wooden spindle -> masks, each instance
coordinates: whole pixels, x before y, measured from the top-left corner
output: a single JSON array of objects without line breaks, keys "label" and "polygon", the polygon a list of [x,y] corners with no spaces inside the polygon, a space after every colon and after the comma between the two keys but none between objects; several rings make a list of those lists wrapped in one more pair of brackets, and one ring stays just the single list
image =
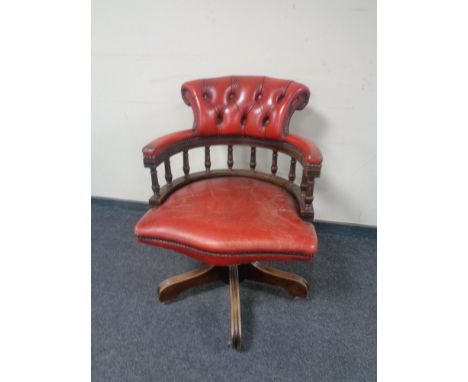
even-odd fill
[{"label": "wooden spindle", "polygon": [[231,169],[233,168],[233,147],[232,145],[228,145],[228,158],[227,165],[228,163],[228,168]]},{"label": "wooden spindle", "polygon": [[311,169],[307,169],[306,172],[306,184],[305,197],[304,202],[305,200],[306,209],[312,210],[313,195],[314,187],[314,180],[313,173]]},{"label": "wooden spindle", "polygon": [[159,199],[160,193],[160,188],[158,180],[156,166],[153,166],[150,168],[151,174],[152,188],[155,198]]},{"label": "wooden spindle", "polygon": [[169,158],[164,161],[165,171],[165,178],[167,183],[170,184],[172,183],[172,175],[171,170],[170,159]]},{"label": "wooden spindle", "polygon": [[252,145],[251,150],[250,164],[250,168],[253,172],[255,170],[256,164],[256,147]]},{"label": "wooden spindle", "polygon": [[306,185],[307,180],[306,175],[306,171],[304,167],[303,169],[301,183],[300,188],[302,193],[306,191],[307,183]]},{"label": "wooden spindle", "polygon": [[207,172],[210,171],[211,164],[210,155],[210,146],[205,146],[205,168]]},{"label": "wooden spindle", "polygon": [[272,156],[272,160],[271,171],[273,175],[276,175],[278,168],[277,164],[278,152],[277,150],[273,150]]},{"label": "wooden spindle", "polygon": [[289,174],[289,180],[290,182],[294,182],[296,175],[296,160],[295,158],[291,158]]},{"label": "wooden spindle", "polygon": [[190,170],[189,161],[188,150],[186,149],[187,150],[183,150],[183,171],[186,176],[189,175]]}]

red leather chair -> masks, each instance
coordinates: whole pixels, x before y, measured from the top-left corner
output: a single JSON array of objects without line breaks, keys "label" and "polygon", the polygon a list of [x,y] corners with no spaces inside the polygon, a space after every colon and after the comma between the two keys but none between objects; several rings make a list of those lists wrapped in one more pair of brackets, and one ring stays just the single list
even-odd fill
[{"label": "red leather chair", "polygon": [[[136,223],[135,232],[139,242],[171,249],[192,257],[206,264],[199,269],[169,278],[161,283],[158,290],[159,300],[163,302],[175,299],[183,290],[222,279],[230,284],[231,308],[231,343],[234,348],[241,348],[241,329],[239,291],[239,280],[246,279],[278,285],[295,297],[305,298],[308,294],[308,285],[305,279],[297,275],[261,265],[259,261],[288,261],[295,260],[310,261],[317,252],[317,238],[313,223],[314,213],[312,204],[315,178],[320,175],[322,157],[318,148],[310,141],[289,133],[289,122],[294,111],[303,109],[308,102],[310,93],[307,87],[297,82],[264,77],[232,76],[219,78],[195,80],[183,84],[181,91],[184,102],[192,107],[194,118],[192,129],[172,133],[154,140],[143,148],[145,167],[150,167],[153,195],[149,201],[152,208]],[[223,170],[211,170],[210,147],[215,145],[227,145],[227,168]],[[205,147],[205,171],[190,173],[189,148]],[[233,151],[236,145],[250,146],[250,169],[239,169],[234,166]],[[272,150],[271,173],[256,171],[256,146]],[[287,180],[277,175],[278,151],[290,156],[290,169]],[[174,180],[171,171],[170,157],[182,152],[184,176]],[[160,187],[157,174],[157,166],[164,164],[166,185]],[[295,184],[297,162],[303,166],[300,185]]]}]

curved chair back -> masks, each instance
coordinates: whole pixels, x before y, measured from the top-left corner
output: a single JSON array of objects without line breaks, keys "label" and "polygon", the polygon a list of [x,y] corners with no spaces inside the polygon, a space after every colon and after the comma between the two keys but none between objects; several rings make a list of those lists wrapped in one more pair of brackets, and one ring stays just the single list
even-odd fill
[{"label": "curved chair back", "polygon": [[192,107],[194,115],[194,122],[193,129],[198,135],[205,136],[234,135],[249,137],[282,140],[289,132],[289,121],[295,109],[302,109],[307,105],[310,94],[309,90],[305,85],[292,81],[267,77],[249,76],[230,76],[216,78],[195,80],[184,83],[181,90],[184,102]]}]

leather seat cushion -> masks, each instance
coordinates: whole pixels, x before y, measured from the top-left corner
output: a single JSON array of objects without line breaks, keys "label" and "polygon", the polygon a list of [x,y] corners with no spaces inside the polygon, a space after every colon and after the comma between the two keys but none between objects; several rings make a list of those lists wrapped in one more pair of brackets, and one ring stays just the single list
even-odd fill
[{"label": "leather seat cushion", "polygon": [[209,264],[218,265],[225,265],[247,263],[260,260],[310,260],[317,251],[317,239],[314,227],[311,223],[303,221],[298,215],[296,202],[288,192],[274,185],[254,179],[239,177],[226,177],[202,180],[192,183],[176,191],[159,207],[150,209],[140,220],[135,227],[135,232],[140,242],[173,249]]}]

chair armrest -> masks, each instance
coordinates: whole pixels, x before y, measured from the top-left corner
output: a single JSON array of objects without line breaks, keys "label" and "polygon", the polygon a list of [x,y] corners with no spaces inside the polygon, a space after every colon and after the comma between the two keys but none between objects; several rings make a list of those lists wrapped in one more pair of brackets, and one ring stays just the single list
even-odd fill
[{"label": "chair armrest", "polygon": [[186,139],[193,138],[196,134],[191,130],[185,130],[172,133],[162,136],[152,141],[145,146],[142,150],[145,159],[153,159],[155,158],[166,149],[173,145]]},{"label": "chair armrest", "polygon": [[302,137],[292,134],[290,134],[285,137],[285,141],[290,144],[298,148],[302,152],[305,163],[316,166],[320,166],[322,163],[322,155],[318,147],[311,141]]}]

